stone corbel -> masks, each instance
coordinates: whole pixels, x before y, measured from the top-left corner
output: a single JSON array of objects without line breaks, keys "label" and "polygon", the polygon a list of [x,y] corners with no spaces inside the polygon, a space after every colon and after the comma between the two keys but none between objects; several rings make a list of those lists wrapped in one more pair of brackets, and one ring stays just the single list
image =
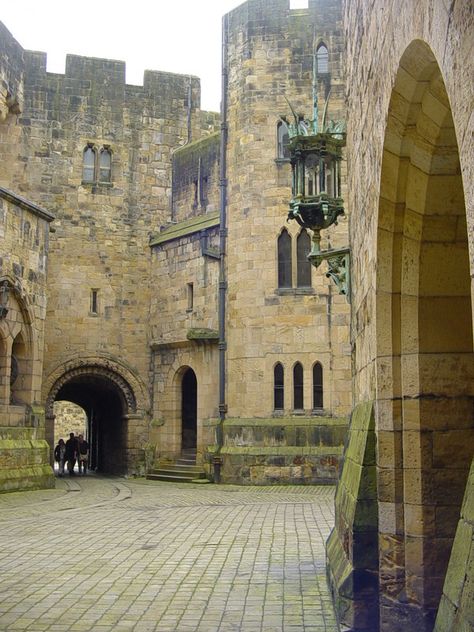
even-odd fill
[{"label": "stone corbel", "polygon": [[340,294],[344,294],[349,302],[350,300],[350,250],[347,246],[346,248],[332,249],[309,254],[308,259],[315,268],[318,268],[324,260],[328,262],[328,270],[325,275],[334,282],[338,289]]}]

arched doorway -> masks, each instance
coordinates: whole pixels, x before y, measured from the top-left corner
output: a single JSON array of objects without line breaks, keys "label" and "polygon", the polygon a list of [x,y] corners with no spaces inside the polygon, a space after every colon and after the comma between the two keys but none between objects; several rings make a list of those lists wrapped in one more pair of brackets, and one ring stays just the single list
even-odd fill
[{"label": "arched doorway", "polygon": [[197,380],[194,372],[190,367],[183,373],[181,388],[181,442],[182,450],[191,450],[196,449],[197,443]]},{"label": "arched doorway", "polygon": [[[131,387],[123,377],[105,366],[81,364],[75,368],[66,371],[55,381],[48,396],[46,409],[48,422],[54,426],[54,417],[53,406],[56,401],[72,402],[83,409],[86,415],[87,434],[90,445],[90,467],[99,472],[119,475],[137,473],[137,459],[139,460],[136,429],[129,423],[135,418],[136,406],[135,397]],[[54,433],[54,428],[50,427],[47,432],[51,443]]]},{"label": "arched doorway", "polygon": [[377,467],[380,528],[380,629],[415,629],[426,632],[433,628],[473,451],[472,403],[474,394],[474,368],[471,297],[466,212],[457,140],[449,100],[439,67],[430,48],[422,41],[415,41],[407,49],[401,60],[390,103],[383,154],[378,226],[377,285]]}]

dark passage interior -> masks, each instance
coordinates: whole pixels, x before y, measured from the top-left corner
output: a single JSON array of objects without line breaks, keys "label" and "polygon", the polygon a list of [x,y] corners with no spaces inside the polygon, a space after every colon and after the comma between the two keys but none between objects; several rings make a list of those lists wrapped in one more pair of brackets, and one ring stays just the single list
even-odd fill
[{"label": "dark passage interior", "polygon": [[190,368],[183,374],[182,385],[182,448],[183,450],[196,448],[197,442],[197,383],[196,376],[193,370]]},{"label": "dark passage interior", "polygon": [[126,410],[124,399],[119,389],[113,382],[102,376],[90,375],[82,375],[73,378],[60,388],[56,396],[56,400],[68,400],[82,407],[86,413],[88,430],[87,434],[90,445],[90,468],[99,472],[119,475],[127,473],[126,452],[126,424],[124,417]]}]

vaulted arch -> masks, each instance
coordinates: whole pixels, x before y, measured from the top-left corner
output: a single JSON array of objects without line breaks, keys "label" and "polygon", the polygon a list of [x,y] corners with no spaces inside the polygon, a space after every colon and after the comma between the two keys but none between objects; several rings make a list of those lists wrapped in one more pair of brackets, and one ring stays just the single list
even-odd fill
[{"label": "vaulted arch", "polygon": [[381,629],[387,629],[396,611],[403,612],[407,629],[423,618],[428,630],[432,627],[438,605],[474,446],[474,431],[472,423],[472,399],[474,395],[474,365],[468,243],[463,185],[456,134],[449,100],[439,66],[431,50],[424,42],[417,40],[408,47],[401,59],[389,107],[383,154],[377,240],[377,424],[384,429],[378,433],[379,476],[379,503],[391,507],[392,520],[384,525],[379,537],[382,552],[389,542],[401,564],[398,568],[384,554],[380,556],[381,592]]}]

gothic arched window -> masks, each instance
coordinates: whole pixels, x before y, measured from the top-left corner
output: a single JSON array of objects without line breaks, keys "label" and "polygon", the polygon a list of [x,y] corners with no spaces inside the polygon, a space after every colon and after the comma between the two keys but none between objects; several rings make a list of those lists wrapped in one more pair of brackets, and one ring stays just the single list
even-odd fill
[{"label": "gothic arched window", "polygon": [[284,410],[284,369],[282,363],[277,363],[274,368],[274,410]]},{"label": "gothic arched window", "polygon": [[323,408],[323,372],[322,365],[318,362],[316,362],[313,367],[313,409],[319,409]]},{"label": "gothic arched window", "polygon": [[311,249],[311,239],[306,230],[302,230],[297,238],[297,287],[311,287],[311,270],[312,266],[307,257]]},{"label": "gothic arched window", "polygon": [[277,158],[282,159],[290,159],[289,144],[289,139],[288,126],[286,122],[280,121],[277,126]]},{"label": "gothic arched window", "polygon": [[297,362],[294,366],[293,371],[293,385],[294,397],[293,408],[296,410],[303,410],[304,406],[303,393],[303,367],[301,363]]},{"label": "gothic arched window", "polygon": [[325,44],[320,44],[316,52],[316,70],[318,74],[327,74],[329,71],[329,55],[328,50]]},{"label": "gothic arched window", "polygon": [[292,241],[288,231],[284,228],[278,239],[278,288],[292,288]]},{"label": "gothic arched window", "polygon": [[111,183],[111,166],[112,158],[110,150],[105,146],[101,151],[99,157],[99,181],[105,183]]},{"label": "gothic arched window", "polygon": [[93,183],[95,180],[96,153],[94,149],[90,144],[84,149],[83,156],[83,173],[82,178],[83,182],[89,183]]}]

